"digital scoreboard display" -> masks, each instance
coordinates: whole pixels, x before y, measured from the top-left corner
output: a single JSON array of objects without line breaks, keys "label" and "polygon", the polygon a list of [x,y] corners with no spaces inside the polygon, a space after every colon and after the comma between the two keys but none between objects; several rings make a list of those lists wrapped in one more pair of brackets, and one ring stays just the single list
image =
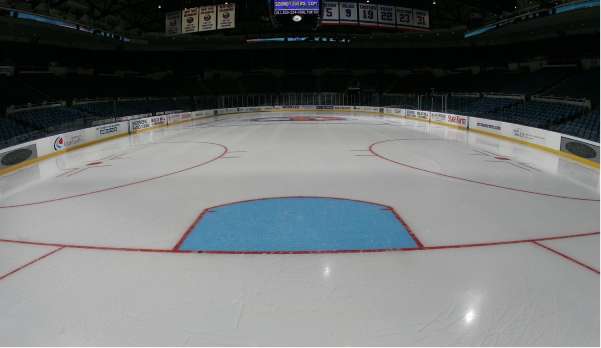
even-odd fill
[{"label": "digital scoreboard display", "polygon": [[318,15],[320,12],[320,1],[286,1],[274,0],[274,14],[277,15],[300,14],[301,15]]}]

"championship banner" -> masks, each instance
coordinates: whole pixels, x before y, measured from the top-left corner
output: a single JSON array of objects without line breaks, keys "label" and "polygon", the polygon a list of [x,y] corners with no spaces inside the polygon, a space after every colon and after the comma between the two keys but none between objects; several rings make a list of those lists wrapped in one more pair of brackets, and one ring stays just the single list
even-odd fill
[{"label": "championship banner", "polygon": [[424,28],[428,28],[430,27],[429,18],[429,13],[428,11],[420,10],[415,9],[413,12],[414,16],[414,25],[417,27]]},{"label": "championship banner", "polygon": [[358,14],[357,3],[343,2],[339,4],[339,16],[340,24],[351,24],[358,25]]},{"label": "championship banner", "polygon": [[394,28],[395,26],[395,7],[391,6],[379,5],[378,8],[378,17],[379,27],[387,27]]},{"label": "championship banner", "polygon": [[181,33],[182,29],[182,25],[181,20],[182,12],[180,11],[174,11],[176,12],[172,12],[166,13],[165,30],[166,34],[169,35],[176,35]]},{"label": "championship banner", "polygon": [[377,26],[378,5],[369,4],[365,4],[359,3],[359,21],[361,26]]},{"label": "championship banner", "polygon": [[321,24],[339,24],[340,20],[339,11],[339,2],[322,2],[322,15]]},{"label": "championship banner", "polygon": [[235,4],[222,4],[218,6],[218,18],[217,29],[228,29],[235,28],[235,14],[236,16],[235,8]]},{"label": "championship banner", "polygon": [[182,28],[181,32],[185,34],[186,33],[190,33],[197,32],[199,28],[198,12],[198,8],[187,8],[182,11]]},{"label": "championship banner", "polygon": [[404,27],[411,27],[415,25],[413,14],[413,9],[409,8],[400,7],[396,7],[396,21],[397,27],[403,28]]},{"label": "championship banner", "polygon": [[216,10],[216,6],[204,6],[199,8],[200,12],[199,17],[200,24],[199,27],[199,31],[209,31],[216,30],[216,26],[217,22],[216,17],[217,17]]}]

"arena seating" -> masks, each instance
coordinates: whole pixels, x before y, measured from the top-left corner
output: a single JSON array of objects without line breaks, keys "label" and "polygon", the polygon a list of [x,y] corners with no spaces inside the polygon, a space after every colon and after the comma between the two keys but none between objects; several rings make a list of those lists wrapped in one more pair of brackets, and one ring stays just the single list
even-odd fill
[{"label": "arena seating", "polygon": [[74,107],[84,112],[94,116],[104,118],[111,117],[115,117],[115,103],[112,101],[100,101],[96,102],[87,102],[79,104],[74,104]]},{"label": "arena seating", "polygon": [[551,124],[557,123],[563,120],[569,119],[585,112],[585,108],[569,104],[559,103],[552,103],[536,101],[529,101],[527,102],[515,104],[508,109],[503,111],[503,117],[509,122],[521,124],[539,128],[546,128]]},{"label": "arena seating", "polygon": [[[448,112],[476,116],[552,130],[592,140],[599,141],[599,107],[592,113],[583,107],[565,103],[534,101],[524,101],[512,99],[489,97],[467,97],[450,96],[448,100]],[[0,142],[4,143],[19,136],[37,131],[49,133],[71,127],[83,126],[85,120],[90,121],[113,116],[113,101],[100,101],[74,105],[74,107],[58,106],[43,108],[35,108],[12,112],[0,119]],[[174,110],[191,110],[193,101],[189,98],[178,98],[129,100],[116,103],[117,116]],[[418,96],[404,95],[384,96],[381,101],[389,106],[409,108],[417,108]],[[427,110],[432,108],[431,98],[422,98],[422,107]]]},{"label": "arena seating", "polygon": [[474,74],[467,72],[456,72],[440,77],[431,74],[423,73],[411,74],[399,79],[389,91],[390,93],[425,92],[435,91],[440,92],[469,92],[498,93],[522,95],[538,94],[556,85],[568,77],[578,73],[575,68],[544,68],[535,72],[523,71],[494,70],[484,71]]},{"label": "arena seating", "polygon": [[82,127],[86,119],[86,114],[78,109],[64,106],[39,106],[30,108],[20,109],[8,112],[5,118],[7,119],[10,125],[17,125],[18,132],[12,132],[20,135],[35,131],[40,134],[44,134],[78,128]]},{"label": "arena seating", "polygon": [[62,106],[53,106],[51,107],[38,107],[10,112],[5,116],[0,117],[0,148],[9,146],[59,132],[81,128],[85,125],[86,116],[79,110]]},{"label": "arena seating", "polygon": [[459,106],[459,109],[448,107],[449,112],[453,112],[473,116],[488,117],[490,118],[504,121],[502,110],[520,101],[515,99],[488,97],[478,98],[475,100],[471,101],[472,98],[467,99],[463,97],[459,100],[454,97],[450,97],[449,100],[454,99],[453,104],[455,106]]},{"label": "arena seating", "polygon": [[447,110],[452,113],[460,113],[468,109],[470,105],[480,100],[480,96],[450,96],[447,100]]},{"label": "arena seating", "polygon": [[107,100],[74,102],[73,107],[61,106],[35,107],[19,109],[10,112],[4,117],[0,117],[0,148],[12,145],[11,139],[23,136],[20,141],[32,140],[24,136],[29,134],[36,137],[80,127],[91,124],[91,122],[105,119],[138,114],[163,112],[177,110],[193,110],[193,100],[189,97],[178,97],[176,98],[161,98],[115,101]]},{"label": "arena seating", "polygon": [[274,89],[273,82],[276,78],[272,75],[267,73],[262,73],[256,72],[243,75],[240,80],[246,91],[252,93],[268,93]]},{"label": "arena seating", "polygon": [[414,95],[383,95],[382,98],[383,105],[394,107],[412,109],[417,109],[418,105],[418,97]]},{"label": "arena seating", "polygon": [[81,121],[85,117],[82,113],[75,109],[59,106],[54,107],[42,108],[28,109],[11,113],[8,116],[24,124],[30,125],[32,128],[39,129],[45,129],[50,130],[57,129],[63,125]]},{"label": "arena seating", "polygon": [[193,103],[193,99],[190,97],[176,97],[175,99],[174,97],[175,106],[175,110],[179,110],[190,111],[194,109]]},{"label": "arena seating", "polygon": [[[294,74],[289,74],[284,78],[282,80],[282,90],[289,92],[296,92],[305,93],[312,92],[316,90],[316,79],[312,77],[311,73],[296,73]],[[268,79],[263,83],[268,83],[273,82],[273,79]]]},{"label": "arena seating", "polygon": [[356,81],[350,72],[340,71],[342,72],[328,72],[321,76],[320,81],[321,92],[342,92],[346,90],[350,87],[356,87]]},{"label": "arena seating", "polygon": [[174,98],[160,98],[156,99],[152,99],[148,100],[148,110],[152,112],[162,112],[176,110],[177,106],[175,102]]},{"label": "arena seating", "polygon": [[599,104],[599,80],[600,72],[599,68],[586,71],[580,71],[576,72],[551,88],[540,94],[551,96],[579,98],[585,98],[591,100],[595,104]]},{"label": "arena seating", "polygon": [[151,113],[152,111],[151,107],[149,103],[146,99],[140,99],[136,100],[124,100],[117,103],[116,113],[116,117],[120,117],[124,116]]},{"label": "arena seating", "polygon": [[180,110],[192,110],[191,98],[187,97],[180,97],[176,98],[156,98],[119,101],[103,101],[76,103],[73,107],[98,119],[126,116],[138,114],[152,113]]},{"label": "arena seating", "polygon": [[600,114],[599,109],[594,111],[573,119],[551,127],[549,129],[562,133],[571,135],[598,142],[600,141],[600,136],[599,132],[600,126]]},{"label": "arena seating", "polygon": [[253,91],[245,91],[241,89],[241,80],[230,77],[225,76],[223,77],[217,76],[209,79],[204,80],[200,82],[205,88],[207,90],[211,92],[211,94],[218,95],[235,94],[250,93]]},{"label": "arena seating", "polygon": [[178,97],[176,98],[153,98],[149,99],[148,104],[148,110],[153,113],[180,110],[188,111],[192,109],[191,98],[187,97]]},{"label": "arena seating", "polygon": [[509,74],[502,76],[503,80],[496,80],[492,83],[498,83],[500,86],[497,91],[505,93],[524,94],[535,94],[554,85],[574,72],[572,68],[545,68],[535,72],[530,72]]},{"label": "arena seating", "polygon": [[496,98],[487,97],[483,98],[461,97],[450,97],[448,105],[449,112],[456,113],[493,119],[506,122],[515,123],[540,128],[546,128],[553,124],[556,124],[582,114],[587,110],[583,107],[561,102],[524,101],[512,99]]},{"label": "arena seating", "polygon": [[[169,111],[219,107],[223,95],[230,95],[228,103],[255,105],[297,93],[304,93],[306,98],[292,99],[288,97],[287,103],[296,100],[300,103],[335,100],[337,104],[343,101],[355,104],[386,106],[447,112],[475,116],[554,130],[599,141],[599,98],[598,94],[599,68],[584,71],[563,66],[562,68],[546,68],[533,72],[524,71],[490,70],[475,74],[463,71],[438,77],[429,72],[412,73],[377,71],[352,72],[348,69],[315,71],[298,69],[294,71],[251,71],[237,75],[230,72],[216,73],[200,79],[196,78],[183,81],[176,79],[159,82],[133,78],[102,77],[95,79],[85,77],[60,79],[46,75],[22,78],[12,77],[0,77],[0,85],[3,89],[0,102],[5,107],[16,101],[43,103],[50,96],[65,96],[65,106],[28,109],[9,113],[0,123],[0,141],[36,131],[49,132],[62,130],[66,127],[109,118]],[[590,107],[578,106],[568,102],[536,101],[536,96],[553,96],[557,98],[587,99],[595,112],[590,113]],[[315,98],[315,93],[346,93],[338,98]],[[197,97],[162,97],[173,90]],[[138,97],[131,94],[147,92],[149,88],[156,92],[152,97]],[[121,100],[106,93],[124,93]],[[103,98],[102,99],[77,101],[72,98]],[[451,96],[442,91],[454,92]],[[94,97],[87,93],[97,93]]]},{"label": "arena seating", "polygon": [[[27,127],[16,121],[6,117],[0,117],[0,145],[5,144],[5,142],[7,147],[15,143],[20,142],[17,138],[29,133],[34,132],[34,129]],[[14,138],[16,141],[11,142]]]}]

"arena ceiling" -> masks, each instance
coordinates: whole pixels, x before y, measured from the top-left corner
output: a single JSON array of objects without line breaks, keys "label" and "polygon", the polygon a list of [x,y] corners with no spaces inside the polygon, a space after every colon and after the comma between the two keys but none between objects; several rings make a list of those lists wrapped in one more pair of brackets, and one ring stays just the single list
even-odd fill
[{"label": "arena ceiling", "polygon": [[[62,18],[101,29],[130,34],[139,34],[151,32],[162,32],[164,28],[164,12],[182,8],[224,2],[217,0],[0,0],[0,5],[9,6]],[[564,1],[559,0],[405,0],[379,0],[375,2],[430,10],[432,28],[446,28],[462,26],[476,26],[482,23],[506,16],[515,11],[540,6],[551,6]],[[241,24],[242,31],[260,33],[268,21],[270,0],[228,0],[238,4],[238,20]]]}]

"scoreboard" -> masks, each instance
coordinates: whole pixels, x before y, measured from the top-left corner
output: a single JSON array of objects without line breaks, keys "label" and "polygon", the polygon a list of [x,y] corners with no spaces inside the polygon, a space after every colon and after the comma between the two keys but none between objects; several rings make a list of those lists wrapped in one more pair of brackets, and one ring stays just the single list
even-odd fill
[{"label": "scoreboard", "polygon": [[273,10],[274,15],[319,15],[320,11],[320,1],[314,1],[284,0],[274,0],[273,4],[274,12]]}]

